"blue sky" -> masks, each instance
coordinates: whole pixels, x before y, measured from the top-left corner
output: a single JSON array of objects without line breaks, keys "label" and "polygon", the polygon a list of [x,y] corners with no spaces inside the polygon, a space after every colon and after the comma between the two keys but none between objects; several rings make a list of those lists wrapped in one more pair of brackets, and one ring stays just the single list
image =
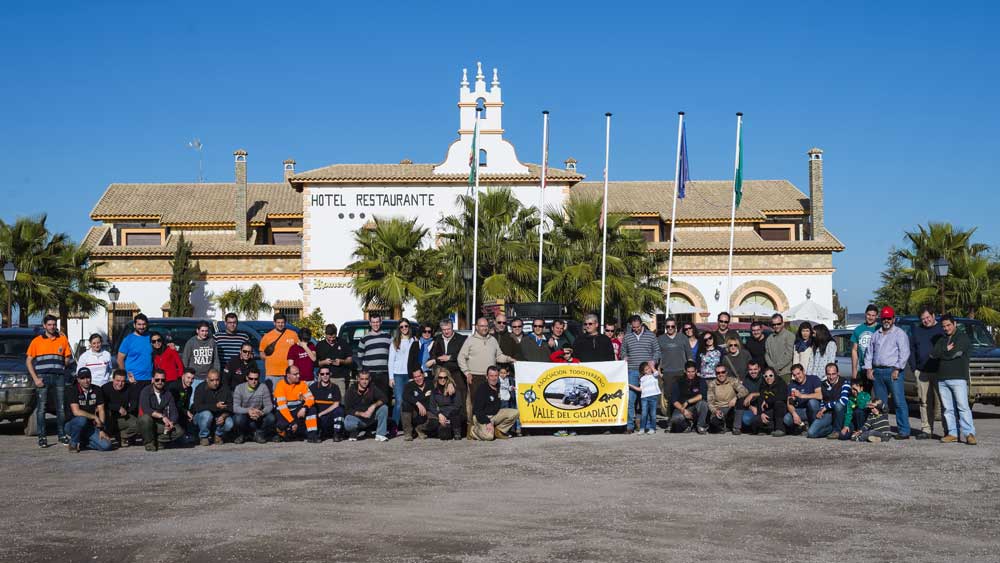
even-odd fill
[{"label": "blue sky", "polygon": [[541,109],[551,110],[551,161],[573,156],[590,179],[599,179],[603,162],[603,112],[613,111],[611,179],[669,179],[673,176],[677,111],[686,110],[693,179],[731,178],[735,111],[744,111],[746,178],[786,178],[807,192],[807,148],[824,148],[827,225],[849,248],[835,257],[835,285],[852,311],[860,311],[876,286],[889,246],[901,243],[903,230],[933,220],[978,227],[978,240],[994,245],[1000,233],[987,187],[998,175],[998,66],[1000,43],[994,28],[1000,9],[991,2],[659,2],[650,4],[570,2],[449,3],[165,2],[9,2],[0,21],[0,132],[0,183],[5,194],[1,218],[48,212],[52,226],[80,238],[90,225],[89,212],[109,182],[191,181],[197,178],[197,156],[185,144],[196,135],[204,142],[205,174],[209,181],[231,181],[233,149],[248,149],[250,181],[279,180],[283,158],[294,157],[300,171],[338,162],[440,162],[457,129],[457,91],[462,67],[499,67],[505,102],[504,126],[522,161],[539,161]]}]

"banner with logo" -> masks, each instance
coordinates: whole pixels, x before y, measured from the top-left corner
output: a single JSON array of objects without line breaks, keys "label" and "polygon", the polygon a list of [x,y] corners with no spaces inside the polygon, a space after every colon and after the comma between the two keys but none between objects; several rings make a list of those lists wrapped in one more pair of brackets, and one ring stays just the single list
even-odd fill
[{"label": "banner with logo", "polygon": [[521,425],[527,428],[556,428],[576,426],[614,426],[626,424],[628,389],[627,364],[623,361],[564,364],[520,361],[516,363],[517,402]]}]

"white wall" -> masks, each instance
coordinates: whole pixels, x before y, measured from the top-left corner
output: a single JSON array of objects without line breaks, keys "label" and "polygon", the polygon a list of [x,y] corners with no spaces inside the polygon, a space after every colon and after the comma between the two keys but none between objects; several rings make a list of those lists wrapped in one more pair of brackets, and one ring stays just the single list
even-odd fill
[{"label": "white wall", "polygon": [[[806,300],[806,291],[810,290],[812,300],[832,311],[832,274],[786,275],[733,275],[732,288],[734,292],[741,285],[747,282],[758,280],[765,281],[773,284],[783,291],[789,303],[789,307],[793,307]],[[690,284],[698,289],[706,301],[710,315],[709,320],[713,321],[718,313],[728,311],[727,288],[727,276],[723,275],[714,276],[676,276],[676,280]],[[714,297],[716,290],[721,294],[717,302]],[[725,260],[724,255],[720,259]]]}]

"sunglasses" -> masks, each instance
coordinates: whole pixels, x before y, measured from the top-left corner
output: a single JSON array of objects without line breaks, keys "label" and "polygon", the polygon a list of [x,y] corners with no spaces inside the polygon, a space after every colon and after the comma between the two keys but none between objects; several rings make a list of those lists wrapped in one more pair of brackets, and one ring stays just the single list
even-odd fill
[{"label": "sunglasses", "polygon": [[160,383],[165,382],[165,378],[156,378],[152,379],[152,382],[156,383],[158,382]]},{"label": "sunglasses", "polygon": [[692,331],[695,329],[692,327],[688,326],[683,328],[683,331]]},{"label": "sunglasses", "polygon": [[731,344],[727,346],[730,348],[739,348],[739,345],[735,344]]},{"label": "sunglasses", "polygon": [[775,374],[771,373],[767,373],[763,375],[765,376],[763,377],[768,378],[774,378],[775,376]]},{"label": "sunglasses", "polygon": [[332,375],[330,371],[321,371],[317,374],[321,376],[325,375],[328,376]]},{"label": "sunglasses", "polygon": [[511,328],[518,329],[523,328],[523,326],[522,324],[518,324],[516,325],[511,325]]},{"label": "sunglasses", "polygon": [[776,322],[778,323],[771,323],[771,326],[774,327],[782,326],[784,324],[780,322]]},{"label": "sunglasses", "polygon": [[613,332],[616,330],[612,328],[607,328],[603,330],[605,331],[603,332]]},{"label": "sunglasses", "polygon": [[496,322],[495,320],[495,324],[502,324],[500,325],[506,324],[506,321],[501,321],[497,320]]},{"label": "sunglasses", "polygon": [[248,381],[256,381],[260,379],[259,377],[253,377],[247,376],[246,379]]},{"label": "sunglasses", "polygon": [[675,329],[677,328],[676,325],[666,325],[665,329]]},{"label": "sunglasses", "polygon": [[534,329],[535,328],[544,328],[544,325],[532,325]]},{"label": "sunglasses", "polygon": [[715,371],[716,375],[724,375],[728,373],[725,371]]},{"label": "sunglasses", "polygon": [[153,339],[152,338],[151,343],[161,343],[164,341],[161,339]]},{"label": "sunglasses", "polygon": [[433,331],[429,329],[426,329],[421,332],[424,334],[431,334]]},{"label": "sunglasses", "polygon": [[437,380],[440,381],[446,381],[447,379],[447,377],[437,377]]},{"label": "sunglasses", "polygon": [[586,322],[583,324],[590,326],[596,325],[598,323],[592,322]]},{"label": "sunglasses", "polygon": [[250,354],[253,352],[250,350],[241,350],[240,353],[243,354]]}]

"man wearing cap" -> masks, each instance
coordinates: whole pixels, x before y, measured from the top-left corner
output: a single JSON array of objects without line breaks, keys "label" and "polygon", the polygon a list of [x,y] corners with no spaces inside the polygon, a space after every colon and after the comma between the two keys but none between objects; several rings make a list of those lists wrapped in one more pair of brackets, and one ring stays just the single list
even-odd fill
[{"label": "man wearing cap", "polygon": [[65,425],[65,430],[69,438],[68,448],[70,452],[79,452],[83,445],[98,451],[108,451],[112,449],[112,444],[110,438],[105,431],[105,419],[103,395],[101,388],[91,384],[92,377],[89,368],[83,367],[76,373],[77,383],[68,392],[66,408],[68,420]]},{"label": "man wearing cap", "polygon": [[888,397],[891,392],[894,401],[898,433],[896,438],[902,440],[909,439],[910,429],[908,414],[908,407],[905,396],[903,374],[910,355],[909,340],[905,332],[894,324],[895,313],[893,307],[885,306],[880,311],[881,329],[872,334],[868,351],[865,355],[863,367],[869,380],[873,381],[873,390],[875,397],[881,400],[883,404],[888,405]]}]

